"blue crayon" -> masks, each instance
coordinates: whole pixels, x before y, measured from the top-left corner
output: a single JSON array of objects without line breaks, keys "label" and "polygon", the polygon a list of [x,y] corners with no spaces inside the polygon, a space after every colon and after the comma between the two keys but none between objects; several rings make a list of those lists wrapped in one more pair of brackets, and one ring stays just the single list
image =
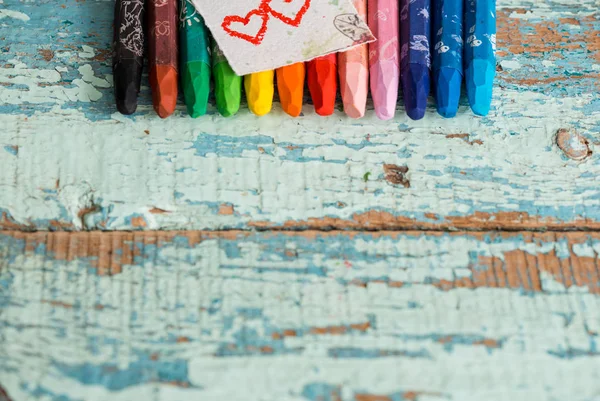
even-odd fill
[{"label": "blue crayon", "polygon": [[436,96],[438,113],[444,117],[449,118],[456,116],[459,104],[463,75],[463,0],[433,0],[433,32],[435,43],[432,50],[433,67],[432,72],[434,89]]},{"label": "blue crayon", "polygon": [[489,113],[492,97],[493,86],[496,70],[496,0],[466,0],[465,5],[465,61],[465,77],[467,94],[472,109],[475,114],[484,116]]},{"label": "blue crayon", "polygon": [[401,80],[406,111],[411,119],[418,120],[424,117],[430,88],[430,70],[431,66],[430,47],[430,0],[400,0],[401,12],[400,11]]}]

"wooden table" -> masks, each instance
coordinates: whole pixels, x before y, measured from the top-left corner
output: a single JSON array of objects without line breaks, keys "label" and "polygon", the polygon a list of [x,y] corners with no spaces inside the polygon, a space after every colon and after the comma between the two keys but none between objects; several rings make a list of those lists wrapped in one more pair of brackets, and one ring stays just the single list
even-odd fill
[{"label": "wooden table", "polygon": [[147,86],[143,89],[140,110],[133,119],[114,113],[110,61],[112,2],[87,0],[0,0],[0,257],[0,400],[109,400],[328,401],[539,400],[600,401],[600,159],[597,154],[600,135],[600,11],[596,0],[499,0],[498,81],[490,117],[474,117],[464,103],[457,119],[443,120],[431,107],[423,121],[412,123],[401,109],[395,121],[379,122],[371,109],[364,120],[349,120],[339,110],[332,118],[318,118],[308,105],[299,119],[286,118],[280,109],[260,120],[245,111],[227,121],[215,113],[194,121],[180,107],[176,116],[163,121],[153,115]]}]

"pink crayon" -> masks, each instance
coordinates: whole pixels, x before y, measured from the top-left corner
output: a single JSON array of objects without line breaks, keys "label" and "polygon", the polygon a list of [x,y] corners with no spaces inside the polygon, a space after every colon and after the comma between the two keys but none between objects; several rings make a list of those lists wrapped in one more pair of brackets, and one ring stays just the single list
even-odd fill
[{"label": "pink crayon", "polygon": [[[345,113],[352,118],[359,118],[363,117],[365,113],[368,94],[369,84],[368,48],[367,44],[363,44],[352,49],[338,54],[338,64],[341,92]],[[354,5],[358,12],[359,16],[365,20],[367,19],[367,9],[366,0],[353,0]]]},{"label": "pink crayon", "polygon": [[368,0],[368,25],[378,40],[369,44],[370,87],[376,114],[381,120],[388,120],[393,118],[395,114],[399,88],[400,71],[399,66],[399,21],[398,0]]}]

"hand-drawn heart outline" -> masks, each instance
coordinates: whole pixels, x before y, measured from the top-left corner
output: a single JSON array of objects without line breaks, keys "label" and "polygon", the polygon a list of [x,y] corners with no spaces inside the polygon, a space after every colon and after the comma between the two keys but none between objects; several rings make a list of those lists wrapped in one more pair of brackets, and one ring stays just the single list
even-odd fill
[{"label": "hand-drawn heart outline", "polygon": [[[230,36],[245,40],[257,46],[261,44],[264,38],[265,32],[266,34],[269,18],[269,14],[263,7],[271,0],[263,0],[260,7],[257,9],[252,10],[244,17],[233,15],[225,17],[221,26]],[[250,22],[252,17],[259,16],[262,20],[262,24],[255,36],[242,33],[234,30],[230,28],[231,24],[236,22],[241,23],[246,27]]]},{"label": "hand-drawn heart outline", "polygon": [[[272,16],[287,24],[295,27],[299,26],[304,16],[310,7],[311,5],[311,0],[304,0],[304,3],[296,15],[295,18],[291,18],[284,15],[272,9],[269,4],[273,1],[270,0],[265,4]],[[283,0],[287,3],[290,3],[294,0]]]},{"label": "hand-drawn heart outline", "polygon": [[[245,40],[257,46],[261,44],[268,27],[270,15],[291,26],[298,27],[311,4],[311,0],[305,0],[303,5],[294,18],[288,17],[272,9],[269,5],[273,0],[262,0],[258,8],[250,11],[245,17],[234,15],[226,16],[221,25],[225,32],[234,37]],[[259,16],[262,20],[262,24],[259,30],[255,36],[249,35],[234,30],[230,28],[232,23],[241,23],[246,27],[253,16]],[[287,3],[290,3],[294,0],[282,0]]]}]

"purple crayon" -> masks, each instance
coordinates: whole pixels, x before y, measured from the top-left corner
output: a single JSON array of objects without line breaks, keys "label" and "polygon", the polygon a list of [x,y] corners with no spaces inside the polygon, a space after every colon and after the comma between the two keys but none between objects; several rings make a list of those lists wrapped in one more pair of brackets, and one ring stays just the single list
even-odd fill
[{"label": "purple crayon", "polygon": [[394,117],[398,98],[399,80],[400,75],[399,66],[399,25],[398,0],[368,0],[368,25],[378,40],[369,44],[369,56],[370,86],[376,114],[381,120],[388,120]]},{"label": "purple crayon", "polygon": [[401,78],[406,112],[411,119],[418,120],[424,117],[430,88],[430,70],[431,66],[430,47],[430,0],[400,0],[401,7],[400,20],[401,29],[400,33],[401,63]]}]

